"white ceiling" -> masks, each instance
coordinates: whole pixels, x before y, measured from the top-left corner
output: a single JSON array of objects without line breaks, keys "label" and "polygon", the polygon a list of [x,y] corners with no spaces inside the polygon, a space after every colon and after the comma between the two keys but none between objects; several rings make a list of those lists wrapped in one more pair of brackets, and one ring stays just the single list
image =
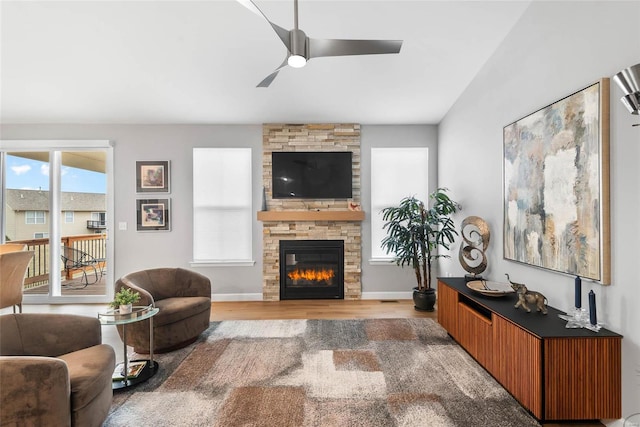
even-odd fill
[{"label": "white ceiling", "polygon": [[[434,124],[439,122],[527,8],[529,1],[351,1],[299,0],[299,26],[311,38],[404,39],[401,54],[357,56],[313,59],[302,69],[284,68],[268,89],[254,87],[284,60],[287,50],[267,23],[235,1],[1,1],[1,73],[0,118],[3,123],[109,123],[232,124],[280,122],[351,122],[367,124]],[[269,19],[288,30],[293,26],[293,0],[255,1]]]}]

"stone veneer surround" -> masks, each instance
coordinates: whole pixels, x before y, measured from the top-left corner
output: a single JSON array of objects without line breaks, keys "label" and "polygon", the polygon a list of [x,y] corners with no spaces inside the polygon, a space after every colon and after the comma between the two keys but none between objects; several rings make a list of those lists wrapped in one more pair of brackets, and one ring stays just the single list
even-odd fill
[{"label": "stone veneer surround", "polygon": [[[325,199],[321,200],[281,199],[271,199],[272,167],[271,152],[276,151],[351,151],[353,164],[352,181],[352,200],[359,203],[361,187],[360,170],[360,124],[264,124],[263,129],[263,185],[265,190],[267,209],[271,211],[348,211],[348,200]],[[263,221],[263,300],[275,301],[280,299],[279,271],[279,241],[312,239],[323,240],[344,240],[344,299],[361,299],[361,221],[340,220],[336,221]]]}]

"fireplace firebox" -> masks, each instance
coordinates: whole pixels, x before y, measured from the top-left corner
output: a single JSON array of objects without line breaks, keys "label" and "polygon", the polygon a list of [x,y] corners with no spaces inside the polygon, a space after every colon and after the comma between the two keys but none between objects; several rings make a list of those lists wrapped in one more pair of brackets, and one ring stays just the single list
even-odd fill
[{"label": "fireplace firebox", "polygon": [[280,240],[280,300],[295,299],[344,299],[344,240]]}]

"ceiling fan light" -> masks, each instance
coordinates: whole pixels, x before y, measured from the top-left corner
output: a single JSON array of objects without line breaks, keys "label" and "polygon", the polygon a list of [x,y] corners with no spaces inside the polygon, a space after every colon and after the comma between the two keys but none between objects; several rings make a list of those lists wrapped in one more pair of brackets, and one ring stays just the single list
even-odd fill
[{"label": "ceiling fan light", "polygon": [[300,68],[305,66],[307,61],[305,57],[300,55],[290,55],[287,61],[289,66],[290,66],[294,68]]}]

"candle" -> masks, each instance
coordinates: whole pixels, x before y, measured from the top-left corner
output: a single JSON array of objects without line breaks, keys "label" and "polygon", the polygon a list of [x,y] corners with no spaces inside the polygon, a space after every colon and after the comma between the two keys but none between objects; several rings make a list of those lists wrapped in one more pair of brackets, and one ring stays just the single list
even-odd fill
[{"label": "candle", "polygon": [[593,326],[597,324],[596,303],[595,298],[595,294],[593,290],[591,290],[588,295],[589,299],[589,310],[590,322]]},{"label": "candle", "polygon": [[581,308],[581,278],[578,276],[576,276],[575,281],[575,308]]}]

